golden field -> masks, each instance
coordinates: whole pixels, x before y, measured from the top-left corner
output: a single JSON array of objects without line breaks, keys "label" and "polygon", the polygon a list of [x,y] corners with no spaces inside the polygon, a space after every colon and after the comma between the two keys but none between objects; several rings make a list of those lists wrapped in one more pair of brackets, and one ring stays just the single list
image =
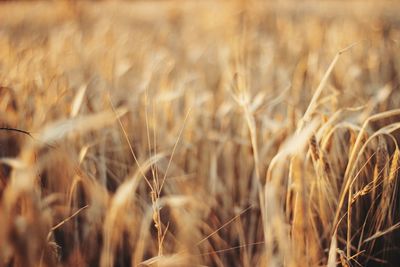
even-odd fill
[{"label": "golden field", "polygon": [[0,7],[0,266],[280,266],[400,266],[400,186],[399,182],[400,98],[400,5],[395,2],[381,1],[167,1],[102,2],[4,2]]}]

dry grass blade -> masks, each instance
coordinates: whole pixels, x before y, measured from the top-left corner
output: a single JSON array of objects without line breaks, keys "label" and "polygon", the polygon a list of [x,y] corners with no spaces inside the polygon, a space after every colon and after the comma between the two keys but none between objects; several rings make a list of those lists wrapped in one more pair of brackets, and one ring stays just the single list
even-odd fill
[{"label": "dry grass blade", "polygon": [[330,246],[328,260],[327,267],[333,267],[337,266],[336,261],[336,257],[337,251],[336,253],[337,247],[337,242],[336,233],[332,238],[332,240]]},{"label": "dry grass blade", "polygon": [[76,117],[78,114],[79,110],[81,107],[83,102],[87,87],[86,85],[82,85],[77,92],[75,97],[72,103],[71,108],[70,117]]},{"label": "dry grass blade", "polygon": [[116,110],[115,114],[111,111],[104,111],[96,114],[77,117],[69,119],[62,120],[52,123],[48,125],[38,134],[38,138],[41,142],[46,143],[52,143],[61,140],[65,138],[69,135],[76,135],[83,134],[88,131],[97,130],[109,125],[115,121],[117,115],[117,118],[124,115],[128,110],[125,108],[120,108]]},{"label": "dry grass blade", "polygon": [[222,229],[223,229],[228,225],[230,224],[252,208],[252,206],[250,206],[243,210],[238,214],[226,222],[221,226],[205,237],[196,243],[196,246],[200,245],[202,243],[207,240],[218,232]]},{"label": "dry grass blade", "polygon": [[393,225],[385,230],[381,231],[379,231],[373,235],[365,239],[364,242],[369,242],[385,235],[393,231],[397,230],[400,226],[400,222]]},{"label": "dry grass blade", "polygon": [[176,150],[178,144],[181,137],[187,121],[189,117],[191,110],[190,108],[189,110],[186,114],[183,124],[180,130],[176,141],[172,150],[171,155],[169,159],[167,167],[161,182],[160,186],[158,190],[158,193],[160,193],[163,187],[168,174],[168,171],[171,165],[172,160]]},{"label": "dry grass blade", "polygon": [[51,228],[51,233],[50,231],[47,237],[48,241],[49,240],[53,231],[60,227],[73,218],[83,211],[85,209],[89,207],[89,205],[87,205],[79,209],[67,218],[63,220],[59,223]]},{"label": "dry grass blade", "polygon": [[324,75],[314,94],[302,118],[300,119],[297,131],[301,131],[304,126],[304,124],[310,120],[312,114],[315,110],[317,103],[328,80],[328,79],[341,55],[353,47],[357,43],[354,43],[343,49],[338,52],[335,56]]}]

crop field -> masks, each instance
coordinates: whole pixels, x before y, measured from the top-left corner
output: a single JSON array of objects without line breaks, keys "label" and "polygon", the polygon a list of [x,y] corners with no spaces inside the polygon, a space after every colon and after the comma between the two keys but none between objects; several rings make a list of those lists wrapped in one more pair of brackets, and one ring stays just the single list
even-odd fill
[{"label": "crop field", "polygon": [[217,1],[152,0],[148,1],[83,2],[77,1],[9,1],[0,3],[0,267],[110,266],[244,266],[292,267],[313,266],[400,266],[400,50],[400,3],[385,1]]}]

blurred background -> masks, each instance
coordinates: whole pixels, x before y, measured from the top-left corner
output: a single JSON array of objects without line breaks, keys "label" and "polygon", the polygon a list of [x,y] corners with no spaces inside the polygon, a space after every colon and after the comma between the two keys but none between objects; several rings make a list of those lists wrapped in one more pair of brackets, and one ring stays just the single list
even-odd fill
[{"label": "blurred background", "polygon": [[0,266],[399,266],[399,211],[397,173],[398,168],[400,53],[400,3],[393,1],[159,1],[3,1],[0,5],[0,155]]}]

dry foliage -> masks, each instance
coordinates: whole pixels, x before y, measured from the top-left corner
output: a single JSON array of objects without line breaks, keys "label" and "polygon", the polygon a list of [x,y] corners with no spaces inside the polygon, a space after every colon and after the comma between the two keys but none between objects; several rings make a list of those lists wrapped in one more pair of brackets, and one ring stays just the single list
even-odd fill
[{"label": "dry foliage", "polygon": [[326,2],[280,3],[250,1],[162,2],[81,3],[57,2],[0,4],[0,237],[0,266],[384,266],[397,266],[400,262],[400,190],[398,181],[400,128],[400,46],[399,4],[394,3]]}]

